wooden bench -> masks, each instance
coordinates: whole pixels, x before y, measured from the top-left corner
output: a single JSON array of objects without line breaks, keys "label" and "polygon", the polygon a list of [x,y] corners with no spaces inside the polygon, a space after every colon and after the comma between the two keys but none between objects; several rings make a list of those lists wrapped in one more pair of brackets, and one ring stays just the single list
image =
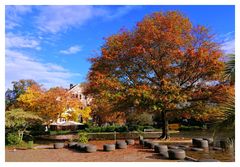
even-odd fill
[{"label": "wooden bench", "polygon": [[156,130],[152,129],[144,129],[144,132],[154,132]]},{"label": "wooden bench", "polygon": [[182,126],[178,123],[173,123],[175,124],[169,124],[169,130],[177,130]]}]

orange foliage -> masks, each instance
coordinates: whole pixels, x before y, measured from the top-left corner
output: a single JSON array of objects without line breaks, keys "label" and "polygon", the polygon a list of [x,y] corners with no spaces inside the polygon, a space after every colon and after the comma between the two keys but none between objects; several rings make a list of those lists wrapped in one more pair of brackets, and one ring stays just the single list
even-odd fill
[{"label": "orange foliage", "polygon": [[[96,106],[102,105],[101,110],[109,114],[114,111],[117,112],[127,111],[130,107],[141,108],[145,108],[149,111],[163,112],[179,110],[179,104],[183,104],[189,101],[192,105],[197,101],[217,101],[217,96],[221,95],[224,88],[228,91],[228,86],[224,86],[219,90],[220,84],[212,84],[217,80],[221,84],[221,77],[224,66],[223,62],[219,60],[223,54],[220,49],[220,45],[214,41],[214,36],[209,33],[208,29],[202,26],[193,26],[189,19],[178,12],[174,11],[172,12],[158,12],[144,18],[143,21],[139,22],[133,31],[122,31],[105,39],[106,41],[101,50],[101,56],[91,59],[92,65],[88,78],[89,80],[87,93],[91,94],[95,101]],[[94,110],[101,111],[97,106]],[[225,96],[222,96],[223,101]]]},{"label": "orange foliage", "polygon": [[47,120],[51,120],[49,119],[55,120],[64,112],[69,108],[71,108],[75,110],[79,110],[82,106],[82,103],[77,99],[72,97],[71,95],[66,89],[58,87],[52,88],[46,91],[41,88],[41,87],[37,85],[33,85],[29,87],[28,87],[27,91],[23,94],[17,99],[22,108],[26,109],[27,110],[35,112],[43,118]]}]

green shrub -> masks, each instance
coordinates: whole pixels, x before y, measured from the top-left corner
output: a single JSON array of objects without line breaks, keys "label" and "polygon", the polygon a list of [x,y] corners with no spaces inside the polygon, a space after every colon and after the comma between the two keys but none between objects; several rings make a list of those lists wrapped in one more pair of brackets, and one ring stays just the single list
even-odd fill
[{"label": "green shrub", "polygon": [[[111,125],[108,126],[97,127],[93,127],[87,128],[86,127],[85,132],[93,133],[100,132],[115,132],[113,131],[120,132],[127,132],[135,130],[135,131],[139,130],[136,128],[132,128],[132,129],[127,126]],[[143,129],[142,127],[141,129]]]},{"label": "green shrub", "polygon": [[88,132],[101,132],[101,127],[89,127],[91,128],[86,128],[85,131]]},{"label": "green shrub", "polygon": [[89,137],[88,139],[88,134],[85,132],[79,132],[78,135],[78,142],[83,143],[88,143]]},{"label": "green shrub", "polygon": [[119,126],[121,127],[117,127],[116,126],[115,131],[120,132],[128,132],[128,127],[126,126]]},{"label": "green shrub", "polygon": [[14,133],[8,133],[6,137],[6,144],[9,145],[16,145],[20,143],[20,139],[18,134]]},{"label": "green shrub", "polygon": [[130,131],[137,131],[136,126],[129,126],[128,129]]},{"label": "green shrub", "polygon": [[24,136],[23,134],[23,140],[26,141],[33,141],[34,139],[34,137],[33,136],[29,134],[25,134]]},{"label": "green shrub", "polygon": [[35,136],[39,135],[43,135],[46,134],[45,130],[45,126],[39,123],[36,123],[36,124],[32,126],[27,130],[30,131],[30,135]]},{"label": "green shrub", "polygon": [[85,123],[85,128],[89,128],[93,127],[93,122],[89,122]]},{"label": "green shrub", "polygon": [[94,127],[86,128],[85,131],[88,132],[93,132],[91,133],[100,132],[114,132],[116,130],[116,126],[104,126],[102,127]]},{"label": "green shrub", "polygon": [[106,126],[103,130],[103,131],[108,132],[114,132],[116,130],[116,126]]}]

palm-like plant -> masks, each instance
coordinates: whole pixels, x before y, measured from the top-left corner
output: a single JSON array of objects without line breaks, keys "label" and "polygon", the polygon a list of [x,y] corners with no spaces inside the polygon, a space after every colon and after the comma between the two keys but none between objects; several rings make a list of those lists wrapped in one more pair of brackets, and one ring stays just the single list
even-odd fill
[{"label": "palm-like plant", "polygon": [[226,62],[226,66],[224,72],[224,78],[228,80],[230,80],[231,84],[233,85],[235,82],[235,56],[234,54],[230,54],[229,56],[228,54],[229,60],[230,61]]},{"label": "palm-like plant", "polygon": [[[223,129],[227,129],[231,130],[231,133],[229,137],[227,142],[233,143],[235,136],[235,130],[234,132],[235,126],[235,97],[234,92],[235,91],[231,92],[230,93],[227,100],[226,101],[220,108],[223,113],[223,118],[219,121],[216,123],[215,130],[218,131],[222,131]],[[226,62],[226,66],[224,72],[224,78],[229,81],[231,86],[234,86],[235,82],[235,56],[236,55],[233,54],[229,55],[229,60],[230,61]]]},{"label": "palm-like plant", "polygon": [[224,104],[223,103],[221,107],[220,105],[220,110],[221,110],[223,114],[222,119],[221,119],[217,122],[216,123],[216,130],[219,131],[223,130],[224,129],[231,129],[233,133],[228,137],[234,137],[235,118],[235,101],[234,94],[232,94],[230,93],[229,97]]}]

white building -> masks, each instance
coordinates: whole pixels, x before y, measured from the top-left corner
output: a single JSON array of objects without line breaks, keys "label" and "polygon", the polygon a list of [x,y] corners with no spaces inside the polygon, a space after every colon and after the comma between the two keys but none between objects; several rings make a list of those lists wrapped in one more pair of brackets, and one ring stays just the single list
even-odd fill
[{"label": "white building", "polygon": [[[68,92],[72,94],[72,98],[76,98],[79,99],[79,103],[80,101],[83,105],[84,106],[80,108],[83,109],[88,106],[89,106],[92,99],[88,97],[83,94],[83,86],[80,84],[75,84],[77,85],[70,84],[70,88],[69,88]],[[65,116],[68,115],[72,115],[70,114],[74,111],[72,110],[74,109],[68,108],[65,112],[61,113],[62,114],[58,116],[57,123],[62,124],[62,123],[66,123],[67,120],[66,120]],[[83,120],[82,121],[82,117],[83,116],[79,115],[79,121],[77,122],[82,122]]]},{"label": "white building", "polygon": [[71,93],[73,98],[78,98],[81,102],[82,103],[84,108],[90,105],[90,103],[92,99],[88,97],[83,94],[83,86],[80,84],[75,84],[77,85],[70,84],[70,87],[68,91]]}]

